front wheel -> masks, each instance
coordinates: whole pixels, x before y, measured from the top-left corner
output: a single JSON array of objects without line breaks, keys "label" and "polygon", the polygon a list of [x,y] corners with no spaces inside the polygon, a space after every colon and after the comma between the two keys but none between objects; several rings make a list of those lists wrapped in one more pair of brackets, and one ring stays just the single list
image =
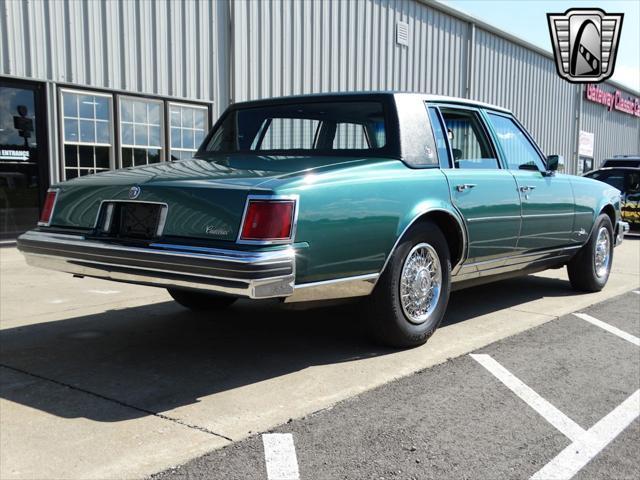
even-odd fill
[{"label": "front wheel", "polygon": [[610,274],[613,257],[614,242],[613,227],[610,218],[605,214],[601,214],[596,220],[592,234],[588,241],[567,265],[568,274],[572,286],[579,291],[594,292],[602,290],[606,284]]},{"label": "front wheel", "polygon": [[211,311],[222,310],[228,307],[236,301],[236,297],[218,295],[195,291],[172,288],[168,288],[167,291],[176,302],[189,309],[195,311]]},{"label": "front wheel", "polygon": [[443,318],[449,298],[451,269],[449,248],[445,238],[438,226],[430,222],[424,222],[410,230],[393,253],[371,296],[367,301],[368,318],[372,334],[377,341],[389,346],[402,348],[418,346],[424,344],[434,332]]}]

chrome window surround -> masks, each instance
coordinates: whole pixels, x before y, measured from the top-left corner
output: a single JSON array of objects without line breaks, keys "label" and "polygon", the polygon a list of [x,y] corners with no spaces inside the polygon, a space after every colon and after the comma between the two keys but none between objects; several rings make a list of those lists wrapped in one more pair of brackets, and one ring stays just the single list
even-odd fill
[{"label": "chrome window surround", "polygon": [[[299,195],[295,194],[291,195],[283,195],[249,194],[246,199],[243,213],[238,231],[236,242],[237,244],[258,245],[273,245],[288,244],[292,243],[295,238],[296,233],[299,207]],[[242,233],[249,205],[251,200],[291,201],[294,201],[294,207],[291,222],[291,230],[290,235],[287,239],[265,240],[252,240],[242,239]]]},{"label": "chrome window surround", "polygon": [[37,224],[39,226],[49,227],[51,224],[55,210],[56,205],[58,201],[58,196],[60,192],[60,188],[50,188],[47,190],[47,194],[50,192],[56,192],[56,197],[55,195],[54,203],[51,210],[48,222],[44,222],[38,221]]},{"label": "chrome window surround", "polygon": [[[113,206],[109,204],[120,203],[138,203],[160,205],[161,209],[159,221],[156,236],[161,237],[163,233],[168,213],[168,204],[163,202],[159,202],[139,200],[102,200],[94,223],[94,230],[97,232],[106,232],[110,229],[113,211]],[[106,210],[101,226],[99,224],[104,208]]]}]

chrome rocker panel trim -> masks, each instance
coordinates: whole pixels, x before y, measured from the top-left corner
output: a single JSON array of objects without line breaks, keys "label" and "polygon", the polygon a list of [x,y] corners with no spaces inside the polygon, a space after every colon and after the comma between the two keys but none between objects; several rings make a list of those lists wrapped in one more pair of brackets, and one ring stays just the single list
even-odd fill
[{"label": "chrome rocker panel trim", "polygon": [[31,230],[17,239],[18,248],[25,256],[28,264],[35,266],[83,276],[161,287],[182,287],[256,299],[288,296],[294,292],[295,272],[295,251],[291,248],[266,252],[256,252],[186,247],[182,251],[178,245],[153,244],[148,247],[135,247],[112,244],[75,235],[66,235]]}]

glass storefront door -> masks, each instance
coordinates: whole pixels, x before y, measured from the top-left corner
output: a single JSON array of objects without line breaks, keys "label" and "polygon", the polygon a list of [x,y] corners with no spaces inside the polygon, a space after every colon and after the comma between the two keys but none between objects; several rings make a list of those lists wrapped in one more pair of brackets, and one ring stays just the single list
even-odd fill
[{"label": "glass storefront door", "polygon": [[48,161],[43,137],[44,133],[43,122],[45,115],[43,103],[43,87],[39,84],[4,79],[0,79],[0,241],[14,239],[21,233],[37,225],[41,201],[48,186]]}]

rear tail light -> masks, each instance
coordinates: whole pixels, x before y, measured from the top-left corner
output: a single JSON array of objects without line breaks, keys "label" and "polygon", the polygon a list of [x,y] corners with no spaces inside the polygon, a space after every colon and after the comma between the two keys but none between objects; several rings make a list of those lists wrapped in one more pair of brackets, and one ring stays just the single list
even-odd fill
[{"label": "rear tail light", "polygon": [[292,199],[249,199],[248,202],[241,231],[240,240],[245,242],[272,243],[285,243],[292,239],[295,220],[296,200]]},{"label": "rear tail light", "polygon": [[54,209],[58,191],[56,190],[49,190],[46,195],[44,204],[41,213],[38,225],[43,226],[49,226],[51,221],[52,214]]}]

